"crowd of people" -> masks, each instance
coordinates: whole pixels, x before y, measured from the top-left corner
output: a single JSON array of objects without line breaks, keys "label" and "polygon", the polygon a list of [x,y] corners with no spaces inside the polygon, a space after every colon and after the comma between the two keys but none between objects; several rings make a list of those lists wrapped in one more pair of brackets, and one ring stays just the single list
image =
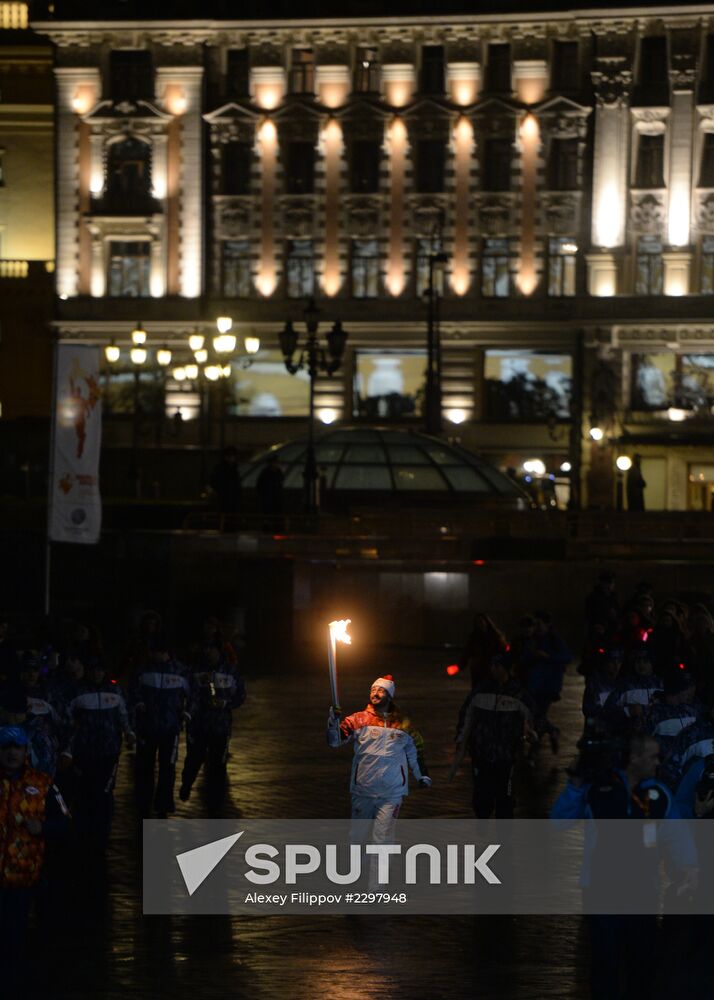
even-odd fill
[{"label": "crowd of people", "polygon": [[200,636],[179,653],[167,637],[157,612],[145,613],[116,670],[109,670],[99,633],[85,625],[75,625],[50,642],[16,644],[6,621],[0,622],[0,965],[5,985],[14,985],[22,970],[22,942],[32,899],[40,882],[46,852],[58,848],[77,851],[83,865],[103,855],[108,844],[114,808],[114,788],[122,749],[132,751],[137,819],[164,818],[175,812],[176,764],[181,733],[185,730],[186,750],[178,795],[186,802],[203,767],[208,815],[220,815],[226,787],[226,767],[234,712],[246,698],[245,682],[239,671],[237,649],[213,616],[205,619]]},{"label": "crowd of people", "polygon": [[[477,613],[456,665],[472,681],[456,722],[456,745],[451,778],[468,756],[471,763],[473,812],[477,818],[512,818],[515,812],[514,775],[527,782],[539,753],[558,760],[562,737],[550,714],[560,698],[567,667],[583,674],[583,723],[577,759],[567,767],[567,783],[551,811],[554,817],[704,818],[714,815],[714,619],[704,603],[659,598],[646,582],[621,600],[614,576],[603,571],[584,604],[581,648],[572,651],[547,611],[537,610],[520,618],[511,637],[486,613]],[[137,819],[169,816],[176,811],[175,796],[187,802],[203,767],[208,815],[220,815],[226,789],[226,765],[234,713],[247,696],[237,649],[216,618],[207,618],[195,640],[179,651],[168,638],[158,613],[146,612],[120,660],[109,669],[99,633],[79,624],[58,638],[17,647],[6,622],[0,622],[0,898],[0,963],[7,963],[8,983],[17,967],[32,889],[39,883],[46,849],[69,828],[84,857],[104,853],[111,832],[114,788],[121,751],[132,751]],[[332,746],[355,745],[351,784],[353,818],[373,820],[376,838],[391,838],[410,772],[423,789],[431,786],[421,735],[395,705],[395,678],[385,673],[373,683],[366,709],[345,717],[331,710],[327,742]],[[653,945],[652,924],[614,925],[597,921],[592,924],[593,998],[619,996],[613,984],[626,972],[632,979],[627,998],[650,996],[651,977],[621,953],[626,941],[634,957]],[[185,731],[183,771],[176,776],[179,743]]]}]

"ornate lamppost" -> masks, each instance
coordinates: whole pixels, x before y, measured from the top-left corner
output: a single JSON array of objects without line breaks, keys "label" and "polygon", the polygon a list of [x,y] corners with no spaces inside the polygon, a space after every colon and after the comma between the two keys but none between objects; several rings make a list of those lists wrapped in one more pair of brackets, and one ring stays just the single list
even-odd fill
[{"label": "ornate lamppost", "polygon": [[314,445],[314,401],[315,381],[320,373],[330,376],[340,367],[347,338],[340,321],[335,322],[326,337],[327,350],[321,346],[318,339],[319,312],[312,297],[303,313],[307,336],[302,346],[298,344],[299,336],[293,327],[292,321],[288,320],[278,337],[286,369],[292,375],[303,369],[307,370],[309,378],[309,409],[308,442],[304,474],[306,513],[315,513],[318,509],[318,473]]}]

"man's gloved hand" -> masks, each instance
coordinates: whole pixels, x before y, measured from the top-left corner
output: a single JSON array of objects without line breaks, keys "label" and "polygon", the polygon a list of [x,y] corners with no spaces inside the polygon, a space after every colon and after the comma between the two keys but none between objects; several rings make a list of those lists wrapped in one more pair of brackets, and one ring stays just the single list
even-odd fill
[{"label": "man's gloved hand", "polygon": [[432,780],[429,776],[424,776],[420,778],[418,783],[420,787],[424,788],[428,788],[432,786]]},{"label": "man's gloved hand", "polygon": [[329,710],[328,717],[328,728],[333,729],[338,729],[340,722],[340,715],[336,712],[334,707],[332,705]]}]

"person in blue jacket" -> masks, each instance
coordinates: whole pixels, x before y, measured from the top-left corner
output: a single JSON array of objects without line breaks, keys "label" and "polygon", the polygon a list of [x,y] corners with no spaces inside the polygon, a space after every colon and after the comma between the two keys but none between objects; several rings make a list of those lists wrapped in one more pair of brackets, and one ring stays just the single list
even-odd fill
[{"label": "person in blue jacket", "polygon": [[187,801],[200,769],[205,763],[206,792],[209,809],[213,812],[220,807],[225,794],[227,757],[232,729],[233,710],[242,706],[246,696],[246,687],[243,679],[227,658],[220,642],[209,642],[203,649],[201,659],[192,677],[187,729],[187,753],[184,765],[179,796],[182,801]]},{"label": "person in blue jacket", "polygon": [[[131,703],[134,715],[137,743],[135,766],[135,786],[137,806],[140,816],[147,817],[151,815],[152,804],[158,817],[163,818],[175,811],[174,795],[175,773],[179,736],[185,717],[190,688],[187,668],[172,656],[165,639],[157,637],[150,642],[147,662],[139,666],[132,687]],[[155,773],[158,756],[158,779]]]},{"label": "person in blue jacket", "polygon": [[[655,907],[658,887],[658,852],[642,850],[636,857],[641,862],[632,874],[635,878],[651,880],[651,886],[644,884],[644,889],[652,893],[652,915],[602,915],[597,904],[608,876],[610,858],[605,844],[611,843],[611,851],[619,848],[608,839],[609,830],[599,831],[587,840],[581,882],[591,941],[591,1000],[651,1000],[656,972],[657,922]],[[578,761],[570,773],[568,782],[552,808],[550,818],[560,820],[591,819],[681,819],[681,813],[669,788],[655,777],[659,763],[659,745],[652,737],[639,734],[631,737],[623,752],[622,766],[608,766],[599,774],[584,776]],[[692,839],[680,825],[668,828],[665,823],[662,835],[681,878],[678,893],[696,889],[696,853]],[[619,841],[624,847],[625,837],[621,832]]]},{"label": "person in blue jacket", "polygon": [[115,681],[108,677],[103,660],[93,659],[87,663],[86,678],[69,704],[68,709],[71,731],[69,743],[63,755],[73,765],[74,789],[73,812],[77,832],[96,848],[103,849],[108,841],[113,813],[113,794],[122,742],[125,737],[129,748],[135,744],[124,695]]},{"label": "person in blue jacket", "polygon": [[560,731],[548,718],[548,712],[552,703],[560,699],[565,669],[572,659],[572,655],[565,642],[556,632],[553,626],[551,616],[546,612],[537,610],[534,614],[535,627],[533,641],[529,649],[523,651],[521,658],[521,670],[526,670],[526,688],[535,705],[535,730],[539,737],[548,734],[553,754],[558,752]]}]

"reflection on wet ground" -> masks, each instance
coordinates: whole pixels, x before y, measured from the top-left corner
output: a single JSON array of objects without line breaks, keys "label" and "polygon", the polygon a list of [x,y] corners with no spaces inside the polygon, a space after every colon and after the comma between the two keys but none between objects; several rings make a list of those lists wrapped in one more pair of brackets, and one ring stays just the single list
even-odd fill
[{"label": "reflection on wet ground", "polygon": [[[587,997],[587,938],[579,918],[557,917],[264,917],[254,918],[141,916],[137,825],[132,796],[131,755],[124,754],[118,783],[115,826],[105,866],[87,858],[63,864],[60,883],[45,918],[52,931],[36,928],[30,945],[29,996],[46,1000],[68,1000],[170,997],[180,1000],[247,997],[253,1000],[375,1000],[397,996],[410,1000],[473,998],[480,1000],[581,1000]],[[325,744],[324,726],[328,704],[327,672],[316,667],[313,672],[249,677],[249,700],[237,714],[230,763],[230,798],[222,814],[231,817],[331,817],[349,815],[348,779],[351,750],[330,751]],[[466,768],[452,785],[446,783],[458,706],[468,690],[467,678],[446,679],[442,654],[391,652],[361,663],[353,652],[342,680],[342,704],[351,711],[364,706],[373,677],[387,670],[397,678],[399,702],[423,733],[434,787],[429,791],[414,790],[403,808],[403,817],[470,816],[470,785]],[[563,731],[561,754],[555,759],[544,746],[535,767],[521,775],[519,814],[542,817],[564,781],[563,768],[574,755],[580,728],[581,678],[574,674],[567,679],[562,701],[555,706],[553,718]],[[177,818],[206,816],[198,786],[188,804],[179,803]],[[680,977],[678,992],[683,997],[691,995]]]}]

